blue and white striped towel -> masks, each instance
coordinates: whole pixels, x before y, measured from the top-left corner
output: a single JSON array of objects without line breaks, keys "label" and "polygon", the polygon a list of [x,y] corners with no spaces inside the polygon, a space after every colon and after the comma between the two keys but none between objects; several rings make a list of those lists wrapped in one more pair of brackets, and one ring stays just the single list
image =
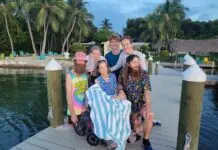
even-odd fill
[{"label": "blue and white striped towel", "polygon": [[113,99],[109,96],[101,89],[99,85],[95,84],[88,89],[86,93],[88,99],[88,103],[91,108],[90,116],[94,126],[94,132],[99,138],[107,140],[111,140],[117,143],[118,145],[116,149],[117,150],[124,150],[125,148],[126,142],[130,134],[131,130],[130,125],[130,120],[131,104],[128,100],[122,101]]}]

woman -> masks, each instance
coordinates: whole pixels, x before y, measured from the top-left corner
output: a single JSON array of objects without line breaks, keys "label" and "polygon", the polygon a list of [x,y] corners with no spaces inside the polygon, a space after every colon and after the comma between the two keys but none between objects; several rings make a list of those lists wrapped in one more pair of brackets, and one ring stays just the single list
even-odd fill
[{"label": "woman", "polygon": [[130,36],[124,36],[121,40],[122,47],[123,49],[122,53],[121,53],[119,58],[118,61],[115,66],[111,67],[111,71],[115,71],[121,68],[122,67],[124,67],[126,63],[126,59],[129,55],[133,54],[138,56],[140,60],[140,65],[143,70],[147,70],[147,67],[145,62],[145,58],[142,53],[133,49],[132,40]]},{"label": "woman", "polygon": [[[153,124],[153,113],[151,113],[151,108],[150,91],[151,89],[149,76],[147,72],[141,68],[140,62],[140,58],[136,55],[131,55],[127,57],[126,61],[127,63],[121,73],[118,80],[119,86],[119,91],[121,91],[125,92],[127,99],[128,100],[132,103],[131,118],[132,127],[133,131],[137,134],[141,129],[144,133],[143,143],[144,145],[144,150],[152,150],[152,148],[149,139]],[[141,117],[145,120],[143,125],[144,129],[144,130],[139,126],[140,124],[139,117]]]},{"label": "woman", "polygon": [[[102,60],[97,63],[97,70],[99,74],[99,77],[96,78],[95,83],[99,85],[104,92],[108,95],[113,97],[114,99],[118,99],[122,100],[126,98],[124,93],[120,92],[118,96],[117,95],[117,83],[116,76],[112,73],[109,72],[108,64],[107,64],[106,60]],[[106,141],[108,147],[113,149],[116,148],[117,144],[115,142],[111,141]]]},{"label": "woman", "polygon": [[93,46],[90,51],[91,51],[90,55],[88,56],[87,57],[87,62],[86,69],[87,71],[90,75],[91,84],[93,84],[97,76],[96,66],[98,61],[102,60],[106,60],[105,59],[101,54],[101,50],[100,47],[96,46]]}]

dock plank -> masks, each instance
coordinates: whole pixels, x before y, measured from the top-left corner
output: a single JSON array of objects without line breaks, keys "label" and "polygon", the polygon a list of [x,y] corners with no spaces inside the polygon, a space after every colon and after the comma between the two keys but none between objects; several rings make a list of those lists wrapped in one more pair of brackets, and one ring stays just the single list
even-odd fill
[{"label": "dock plank", "polygon": [[[160,121],[163,125],[160,127],[154,127],[151,136],[150,140],[152,144],[153,150],[175,150],[176,146],[178,123],[179,110],[181,90],[181,76],[176,76],[159,75],[155,76],[151,76],[151,80],[152,90],[151,95],[152,101],[152,110],[155,114],[155,119]],[[34,136],[28,139],[22,143],[11,149],[14,150],[18,149],[25,150],[40,150],[44,149],[53,150],[104,150],[105,148],[101,146],[93,147],[88,145],[86,141],[86,137],[81,137],[75,134],[74,130],[71,128],[66,126],[66,129],[54,129],[50,127],[40,132]],[[142,141],[137,142],[132,144],[126,144],[126,150],[142,150]]]}]

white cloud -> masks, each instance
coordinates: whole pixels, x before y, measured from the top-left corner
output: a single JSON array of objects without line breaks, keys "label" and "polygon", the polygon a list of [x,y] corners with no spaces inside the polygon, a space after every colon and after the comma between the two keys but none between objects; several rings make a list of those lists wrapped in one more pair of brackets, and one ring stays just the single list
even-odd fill
[{"label": "white cloud", "polygon": [[[157,5],[165,2],[165,0],[86,0],[91,4],[93,4],[92,9],[94,16],[98,16],[98,17],[94,19],[98,21],[96,21],[96,25],[99,25],[100,20],[103,20],[103,18],[107,18],[111,19],[113,25],[114,25],[116,31],[117,29],[120,33],[125,24],[125,20],[129,19],[127,18],[141,17],[145,16],[152,12],[157,6]],[[182,0],[183,4],[191,10],[186,15],[194,20],[211,20],[218,19],[218,0]]]}]

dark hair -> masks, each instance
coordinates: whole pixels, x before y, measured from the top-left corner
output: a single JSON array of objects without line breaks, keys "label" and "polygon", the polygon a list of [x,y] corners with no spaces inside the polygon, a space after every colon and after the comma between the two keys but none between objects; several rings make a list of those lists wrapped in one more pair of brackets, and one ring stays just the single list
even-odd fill
[{"label": "dark hair", "polygon": [[129,55],[126,59],[126,63],[130,63],[134,58],[136,58],[140,59],[139,56],[135,55],[136,54],[133,54]]},{"label": "dark hair", "polygon": [[125,40],[129,40],[131,44],[132,42],[132,38],[129,36],[123,36],[121,40],[121,41]]},{"label": "dark hair", "polygon": [[[126,59],[126,64],[123,71],[123,82],[124,86],[125,86],[128,80],[129,76],[130,74],[131,76],[132,70],[132,69],[129,65],[130,62],[134,60],[133,59],[137,58],[140,59],[139,56],[132,54],[133,55],[129,55]],[[140,80],[142,77],[141,78],[142,72],[142,70],[140,66],[139,67],[139,73],[136,77],[136,80]]]},{"label": "dark hair", "polygon": [[110,73],[110,70],[108,64],[106,60],[101,60],[97,62],[96,69],[98,73],[98,76],[102,75],[99,73],[99,68],[101,63],[105,63],[107,65],[108,73]]},{"label": "dark hair", "polygon": [[115,41],[120,41],[120,36],[116,35],[118,34],[115,34],[111,35],[108,39],[108,41],[117,40]]}]

